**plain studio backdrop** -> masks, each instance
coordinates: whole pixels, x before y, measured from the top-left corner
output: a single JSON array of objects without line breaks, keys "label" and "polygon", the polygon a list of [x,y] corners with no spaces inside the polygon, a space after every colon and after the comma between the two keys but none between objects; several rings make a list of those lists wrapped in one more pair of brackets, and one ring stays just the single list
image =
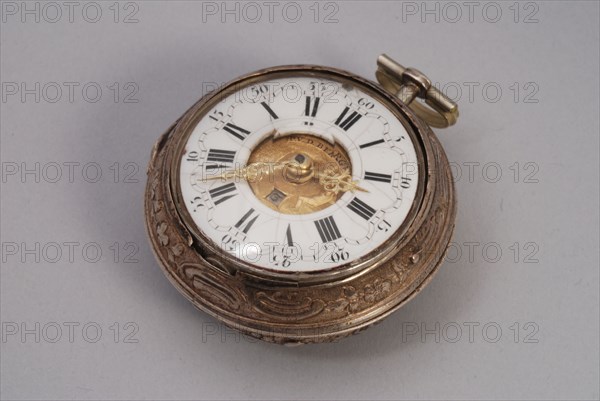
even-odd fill
[{"label": "plain studio backdrop", "polygon": [[[328,1],[267,2],[139,1],[101,1],[89,2],[1,1],[1,128],[1,398],[6,400],[213,399],[597,399],[599,395],[598,197],[599,159],[599,5],[596,1],[474,2]],[[208,90],[242,74],[271,65],[302,63],[334,66],[374,79],[375,61],[380,52],[426,73],[442,90],[459,103],[461,115],[455,127],[436,131],[452,164],[459,202],[456,231],[446,260],[431,284],[414,300],[380,324],[338,343],[290,348],[250,340],[222,326],[187,302],[164,277],[147,242],[143,220],[145,170],[153,143],[167,127]]]}]

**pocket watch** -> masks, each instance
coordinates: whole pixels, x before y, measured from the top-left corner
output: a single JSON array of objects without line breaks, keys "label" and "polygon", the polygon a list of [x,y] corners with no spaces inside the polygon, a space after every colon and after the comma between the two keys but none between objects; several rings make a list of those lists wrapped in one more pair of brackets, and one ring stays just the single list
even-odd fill
[{"label": "pocket watch", "polygon": [[377,322],[405,304],[428,283],[444,258],[454,227],[456,208],[454,187],[447,157],[430,127],[444,128],[457,122],[458,106],[435,88],[423,73],[399,64],[384,54],[377,59],[376,83],[343,70],[315,65],[293,65],[272,67],[245,75],[202,97],[161,136],[152,150],[145,196],[145,221],[152,248],[167,278],[195,306],[230,327],[262,340],[288,345],[333,341],[357,332]]}]

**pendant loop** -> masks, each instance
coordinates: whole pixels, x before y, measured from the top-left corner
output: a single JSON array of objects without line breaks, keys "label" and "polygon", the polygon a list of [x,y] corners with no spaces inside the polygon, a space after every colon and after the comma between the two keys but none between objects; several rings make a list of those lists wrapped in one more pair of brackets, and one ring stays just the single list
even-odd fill
[{"label": "pendant loop", "polygon": [[[431,84],[431,80],[421,72],[413,68],[406,68],[401,65],[383,53],[377,60],[378,68],[376,72],[376,77],[379,83],[387,90],[399,97],[401,101],[410,107],[419,117],[430,125],[437,128],[444,128],[455,124],[459,114],[458,109],[458,105],[441,92]],[[425,101],[426,105],[419,102],[412,102],[417,96]]]}]

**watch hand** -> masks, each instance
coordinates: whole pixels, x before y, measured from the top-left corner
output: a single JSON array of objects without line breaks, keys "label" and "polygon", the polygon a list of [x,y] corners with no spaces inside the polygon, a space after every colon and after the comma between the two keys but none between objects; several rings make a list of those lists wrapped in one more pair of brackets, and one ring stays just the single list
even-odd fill
[{"label": "watch hand", "polygon": [[352,180],[352,176],[345,170],[340,173],[336,174],[333,172],[329,172],[319,173],[316,175],[319,180],[320,184],[328,191],[335,193],[353,191],[369,192],[369,191],[359,186],[357,182]]},{"label": "watch hand", "polygon": [[255,181],[262,173],[271,173],[273,169],[288,165],[291,162],[277,162],[273,163],[261,162],[255,162],[257,163],[252,163],[241,168],[225,171],[217,175],[204,178],[204,180],[212,180],[221,179],[225,180],[232,179],[242,179],[248,181]]},{"label": "watch hand", "polygon": [[[277,168],[288,167],[301,169],[300,163],[293,161],[275,162],[260,162],[252,163],[241,168],[226,171],[217,175],[205,178],[205,180],[210,180],[221,179],[225,180],[232,179],[242,179],[246,181],[253,181],[260,177],[263,173],[270,174]],[[367,192],[369,191],[359,186],[356,181],[353,181],[351,176],[347,170],[343,170],[339,174],[329,169],[324,172],[315,172],[314,176],[326,191],[336,194],[340,192],[357,191]]]}]

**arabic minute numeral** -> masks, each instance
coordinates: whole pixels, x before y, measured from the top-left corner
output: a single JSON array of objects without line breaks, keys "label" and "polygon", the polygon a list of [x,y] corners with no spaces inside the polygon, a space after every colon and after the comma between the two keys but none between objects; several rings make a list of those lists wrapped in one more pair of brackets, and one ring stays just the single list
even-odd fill
[{"label": "arabic minute numeral", "polygon": [[366,109],[370,110],[374,108],[374,103],[369,101],[365,98],[360,98],[357,103],[358,103],[358,105]]},{"label": "arabic minute numeral", "polygon": [[410,183],[412,179],[409,177],[401,177],[401,180],[400,187],[406,189],[410,188],[411,183]]},{"label": "arabic minute numeral", "polygon": [[236,250],[239,248],[240,244],[238,240],[233,237],[229,234],[226,234],[222,237],[221,242],[221,247],[226,250],[231,252]]},{"label": "arabic minute numeral", "polygon": [[255,101],[262,97],[268,96],[270,92],[270,90],[269,86],[265,84],[260,84],[262,85],[257,85],[250,87],[251,96]]},{"label": "arabic minute numeral", "polygon": [[385,220],[383,220],[377,225],[377,229],[381,231],[388,232],[391,227],[391,224]]},{"label": "arabic minute numeral", "polygon": [[340,261],[346,261],[349,257],[349,252],[346,251],[342,249],[339,249],[339,250],[332,252],[329,258],[328,259],[330,262],[337,263]]},{"label": "arabic minute numeral", "polygon": [[192,151],[188,153],[187,156],[186,160],[190,162],[198,162],[199,158],[199,153],[196,151]]},{"label": "arabic minute numeral", "polygon": [[198,197],[194,197],[194,199],[189,202],[193,205],[193,211],[194,213],[197,212],[198,208],[200,208],[204,206],[204,203],[201,197],[197,196]]},{"label": "arabic minute numeral", "polygon": [[225,117],[224,113],[218,110],[214,110],[212,114],[208,116],[209,118],[218,123],[224,123]]}]

